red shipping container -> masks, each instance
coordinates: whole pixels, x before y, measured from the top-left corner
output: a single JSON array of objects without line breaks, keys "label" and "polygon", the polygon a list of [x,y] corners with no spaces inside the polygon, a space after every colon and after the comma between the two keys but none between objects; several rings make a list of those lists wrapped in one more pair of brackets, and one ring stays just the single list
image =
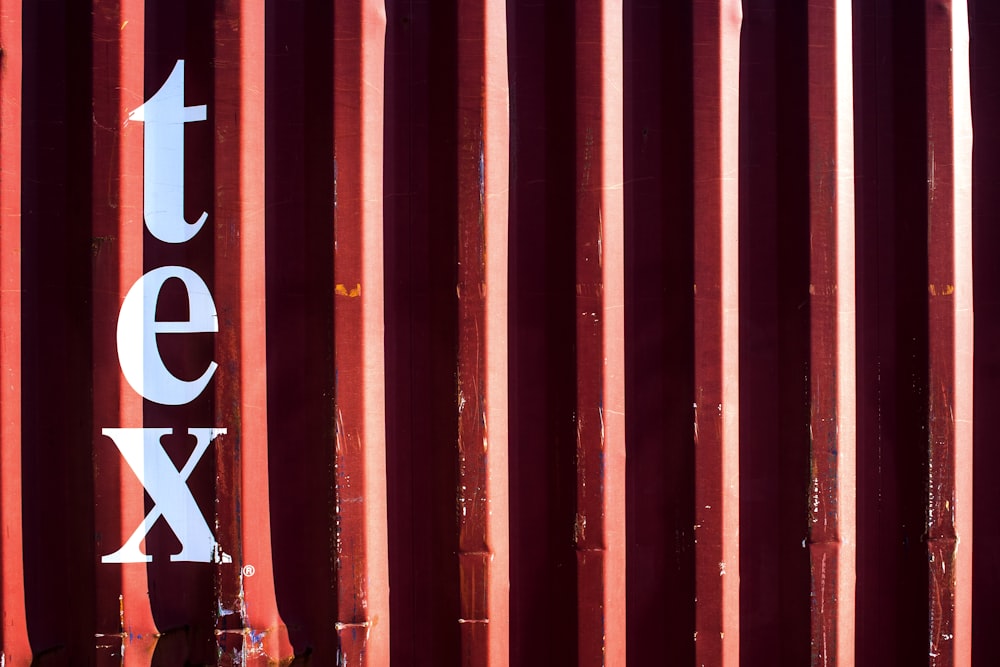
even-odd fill
[{"label": "red shipping container", "polygon": [[761,665],[993,665],[991,629],[997,617],[1000,496],[989,419],[1000,381],[996,207],[1000,132],[1000,5],[982,0],[814,0],[419,1],[191,0],[0,1],[0,662],[4,665]]}]

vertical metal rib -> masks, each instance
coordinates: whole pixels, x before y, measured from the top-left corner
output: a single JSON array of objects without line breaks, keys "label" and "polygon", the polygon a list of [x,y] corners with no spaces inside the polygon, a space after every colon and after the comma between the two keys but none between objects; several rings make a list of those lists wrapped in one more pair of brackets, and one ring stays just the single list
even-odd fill
[{"label": "vertical metal rib", "polygon": [[[216,8],[215,61],[215,177],[216,193],[213,230],[215,234],[215,299],[219,316],[216,352],[219,367],[215,378],[217,423],[229,432],[216,440],[218,543],[232,555],[232,562],[219,564],[220,642],[225,653],[240,651],[250,665],[264,665],[292,657],[286,629],[277,609],[272,561],[269,494],[266,368],[264,184],[264,21],[264,4],[250,0],[225,0]],[[229,626],[232,618],[242,623]]]},{"label": "vertical metal rib", "polygon": [[0,627],[0,651],[11,665],[29,664],[32,652],[28,643],[23,581],[24,577],[22,536],[21,467],[21,246],[21,113],[22,81],[21,8],[19,0],[0,2],[0,47],[2,71],[0,78],[0,491],[0,520],[5,528],[0,545],[0,585],[2,589],[0,605],[3,621]]},{"label": "vertical metal rib", "polygon": [[739,598],[738,303],[738,154],[739,40],[743,12],[739,0],[698,0],[694,8],[694,118],[695,386],[694,390],[696,464],[695,515],[696,533],[696,654],[699,663],[729,666],[739,662]]},{"label": "vertical metal rib", "polygon": [[575,236],[576,310],[576,514],[574,533],[578,571],[578,648],[580,665],[623,665],[625,661],[625,522],[624,343],[623,132],[623,81],[622,6],[617,0],[578,0],[576,7],[575,74],[576,132],[575,155],[576,215]]},{"label": "vertical metal rib", "polygon": [[972,132],[969,71],[968,19],[966,0],[929,0],[925,5],[927,137],[928,289],[929,351],[927,520],[929,608],[928,629],[929,664],[933,667],[971,664],[972,532],[972,355],[973,351],[971,199]]},{"label": "vertical metal rib", "polygon": [[854,665],[854,603],[856,536],[856,423],[854,209],[852,55],[851,0],[827,0],[808,5],[808,49],[810,232],[810,464],[809,533],[812,591],[811,653],[815,665]]},{"label": "vertical metal rib", "polygon": [[334,9],[334,53],[333,108],[335,170],[334,233],[334,356],[336,384],[336,495],[338,526],[336,545],[339,659],[346,664],[377,665],[389,664],[389,608],[385,457],[385,412],[382,220],[383,93],[385,26],[384,8],[379,0],[337,2]]},{"label": "vertical metal rib", "polygon": [[458,440],[457,455],[458,561],[461,664],[502,666],[509,663],[509,576],[507,458],[507,301],[508,177],[509,132],[505,2],[480,0],[458,5],[457,40],[457,217],[458,268],[457,272],[458,342],[457,377]]}]

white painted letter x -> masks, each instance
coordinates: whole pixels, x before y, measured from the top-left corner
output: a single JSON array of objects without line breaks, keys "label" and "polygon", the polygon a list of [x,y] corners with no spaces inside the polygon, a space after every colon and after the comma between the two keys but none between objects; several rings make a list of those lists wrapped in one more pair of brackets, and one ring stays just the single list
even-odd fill
[{"label": "white painted letter x", "polygon": [[186,483],[197,464],[214,438],[227,432],[225,428],[189,428],[188,433],[196,437],[196,446],[182,469],[178,471],[161,445],[160,438],[172,431],[168,428],[104,428],[101,433],[111,438],[154,502],[154,506],[120,549],[101,558],[103,563],[151,562],[152,556],[144,554],[140,548],[140,543],[161,516],[165,519],[182,546],[181,552],[170,556],[170,561],[205,562],[231,562],[231,557],[222,552]]}]

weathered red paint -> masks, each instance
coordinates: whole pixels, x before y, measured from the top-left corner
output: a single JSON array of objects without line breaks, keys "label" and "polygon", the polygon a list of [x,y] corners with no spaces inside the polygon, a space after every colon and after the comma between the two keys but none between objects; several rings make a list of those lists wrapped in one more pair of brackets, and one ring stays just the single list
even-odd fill
[{"label": "weathered red paint", "polygon": [[[997,395],[994,200],[996,165],[988,141],[972,174],[970,103],[978,105],[977,138],[995,136],[995,11],[971,0],[981,88],[969,87],[966,1],[824,0],[801,4],[768,0],[505,2],[172,3],[158,0],[0,2],[0,489],[3,664],[108,664],[625,665],[670,662],[711,665],[990,664],[997,493],[980,483],[972,519],[972,384],[983,407]],[[192,346],[221,364],[205,399],[182,409],[145,403],[121,376],[114,331],[124,295],[141,274],[166,263],[191,265],[205,276],[219,309],[219,332]],[[177,425],[188,420],[228,429],[189,483],[232,563],[169,563],[172,538],[163,522],[148,534],[149,565],[100,562],[134,531],[150,501],[101,428]],[[127,118],[162,82],[163,68],[187,58],[188,104],[208,106],[208,120],[188,128],[188,205],[209,211],[208,230],[189,246],[166,248],[143,231],[143,125]],[[978,186],[980,349],[972,366],[972,181]],[[996,463],[988,415],[980,420],[980,477]],[[972,572],[972,529],[982,565]]]},{"label": "weathered red paint", "polygon": [[221,653],[251,665],[265,665],[293,657],[293,651],[277,607],[272,556],[269,496],[268,458],[265,272],[265,175],[262,154],[265,139],[264,98],[266,91],[264,63],[264,7],[258,2],[228,0],[217,7],[215,21],[215,199],[214,206],[215,260],[215,297],[219,307],[219,332],[215,338],[219,370],[214,380],[216,421],[229,432],[216,440],[218,542],[232,550],[232,563],[218,565],[219,615],[217,629]]},{"label": "weathered red paint", "polygon": [[0,3],[0,139],[0,521],[5,528],[0,550],[0,649],[10,664],[28,664],[32,655],[27,633],[23,581],[21,441],[21,254],[21,191],[21,95],[22,63],[20,1]]},{"label": "weathered red paint", "polygon": [[743,10],[739,0],[708,0],[694,3],[693,55],[694,105],[694,388],[695,498],[695,574],[696,590],[695,645],[697,662],[725,667],[739,664],[739,495],[738,223],[738,174],[739,44]]},{"label": "weathered red paint", "polygon": [[856,429],[854,206],[853,104],[851,3],[838,0],[810,3],[808,11],[809,124],[810,340],[810,435],[811,498],[809,524],[810,565],[813,594],[811,604],[811,660],[814,665],[854,665]]},{"label": "weathered red paint", "polygon": [[334,208],[333,289],[334,332],[337,530],[335,548],[336,559],[338,659],[347,664],[380,665],[389,663],[389,601],[386,520],[384,395],[382,217],[382,124],[385,14],[380,0],[334,4],[333,93]]},{"label": "weathered red paint", "polygon": [[622,102],[619,92],[623,85],[621,3],[615,0],[582,0],[576,3],[575,80],[575,168],[576,406],[576,515],[573,531],[577,562],[578,660],[580,665],[624,664],[625,658],[625,542],[624,469],[625,453],[624,410],[624,284]]},{"label": "weathered red paint", "polygon": [[456,376],[457,416],[457,473],[456,503],[458,524],[459,616],[462,665],[509,665],[509,563],[507,451],[508,430],[507,363],[508,296],[507,283],[509,133],[505,2],[480,0],[457,7],[457,154],[457,309],[458,342]]},{"label": "weathered red paint", "polygon": [[927,513],[926,518],[929,612],[927,621],[929,665],[933,667],[971,664],[972,632],[972,407],[973,403],[972,232],[972,127],[969,70],[967,0],[925,3],[927,143],[928,324],[929,328]]}]

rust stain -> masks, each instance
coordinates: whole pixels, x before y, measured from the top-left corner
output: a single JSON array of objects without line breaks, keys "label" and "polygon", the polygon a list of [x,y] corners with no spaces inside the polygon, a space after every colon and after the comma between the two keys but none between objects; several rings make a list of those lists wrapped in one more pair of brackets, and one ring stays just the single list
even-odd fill
[{"label": "rust stain", "polygon": [[335,292],[337,295],[346,296],[351,298],[355,298],[361,296],[361,287],[359,283],[353,288],[349,289],[343,284],[337,284],[335,287]]}]

